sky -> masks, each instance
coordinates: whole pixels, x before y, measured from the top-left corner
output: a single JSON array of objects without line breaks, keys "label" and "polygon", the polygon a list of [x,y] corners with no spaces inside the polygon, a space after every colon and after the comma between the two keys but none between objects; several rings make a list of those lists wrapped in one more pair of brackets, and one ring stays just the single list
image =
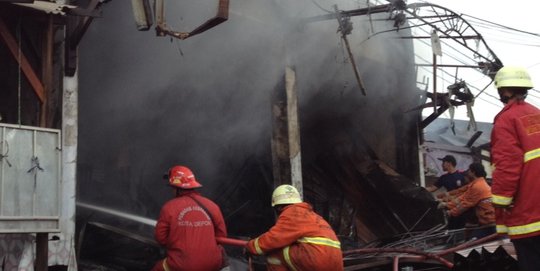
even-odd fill
[{"label": "sky", "polygon": [[[477,0],[473,1],[457,0],[431,0],[427,2],[445,7],[459,14],[465,15],[464,17],[481,34],[488,45],[505,65],[524,66],[529,72],[536,88],[529,92],[528,102],[540,107],[540,69],[540,34],[532,35],[509,30],[503,30],[487,23],[482,26],[478,23],[479,19],[532,33],[540,33],[540,25],[536,22],[538,2],[531,0],[502,1],[498,0]],[[494,116],[502,109],[502,104],[492,96],[497,96],[495,88],[491,86],[485,90],[486,94],[481,94],[476,100],[473,109],[476,121],[492,122]],[[462,78],[467,82],[473,84],[481,80],[482,74],[476,72],[468,78]],[[467,119],[465,107],[458,107],[455,117],[459,119]],[[432,111],[424,109],[423,115],[429,115]],[[446,112],[442,117],[451,117]],[[408,3],[418,2],[409,0]]]}]

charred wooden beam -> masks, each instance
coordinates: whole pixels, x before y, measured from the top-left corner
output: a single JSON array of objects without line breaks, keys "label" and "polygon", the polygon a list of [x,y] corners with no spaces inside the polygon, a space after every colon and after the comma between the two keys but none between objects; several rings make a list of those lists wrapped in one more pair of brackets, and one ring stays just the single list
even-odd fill
[{"label": "charred wooden beam", "polygon": [[[75,49],[86,32],[93,20],[94,16],[86,16],[81,19],[75,16],[73,20],[75,25],[69,32],[69,49]],[[85,10],[90,14],[94,14],[96,10],[101,3],[101,0],[91,0],[89,4]]]},{"label": "charred wooden beam", "polygon": [[82,38],[86,32],[90,25],[93,20],[96,10],[103,1],[99,0],[91,0],[85,10],[89,14],[92,16],[86,16],[80,20],[80,17],[74,16],[68,17],[66,25],[67,29],[68,37],[65,44],[65,74],[68,76],[74,76],[76,71],[78,55],[77,48]]},{"label": "charred wooden beam", "polygon": [[[388,165],[378,159],[368,143],[364,141],[358,133],[341,131],[333,128],[337,123],[344,124],[333,119],[326,123],[324,119],[319,121],[316,126],[310,128],[316,130],[331,131],[332,137],[318,142],[319,150],[315,158],[310,158],[311,164],[305,165],[307,174],[305,180],[305,187],[306,198],[316,206],[330,203],[329,209],[340,208],[339,201],[333,200],[337,197],[345,199],[355,211],[351,213],[344,213],[352,223],[355,235],[359,243],[368,243],[377,239],[393,236],[397,234],[428,229],[443,222],[442,212],[437,210],[435,202],[431,194],[421,187],[416,185],[415,181],[397,172]],[[326,199],[317,200],[310,188],[314,186],[326,186]],[[342,226],[337,229],[335,219],[331,219],[332,226],[336,228],[339,235],[350,236],[350,230]],[[332,187],[339,191],[331,191]]]},{"label": "charred wooden beam", "polygon": [[[77,58],[78,60],[77,46],[73,44],[74,40],[68,36],[65,41],[64,52],[65,53],[64,60],[64,69],[65,75],[70,77],[74,76],[77,68]],[[67,17],[66,28],[67,33],[72,33],[77,26],[77,18],[73,17]]]},{"label": "charred wooden beam", "polygon": [[1,17],[0,18],[0,36],[4,41],[7,46],[15,59],[19,64],[24,74],[28,80],[37,96],[42,104],[45,102],[46,98],[43,87],[42,83],[36,74],[25,55],[19,50],[21,50],[15,38],[11,33],[9,29]]},{"label": "charred wooden beam", "polygon": [[282,84],[278,85],[274,94],[272,106],[273,124],[272,147],[272,153],[274,180],[274,185],[287,184],[291,184],[297,188],[302,195],[303,192],[301,162],[300,139],[300,132],[298,118],[296,79],[295,71],[291,68],[287,66]]},{"label": "charred wooden beam", "polygon": [[438,117],[446,111],[449,107],[448,105],[442,105],[435,110],[435,111],[422,121],[420,125],[421,129],[423,129],[426,127]]}]

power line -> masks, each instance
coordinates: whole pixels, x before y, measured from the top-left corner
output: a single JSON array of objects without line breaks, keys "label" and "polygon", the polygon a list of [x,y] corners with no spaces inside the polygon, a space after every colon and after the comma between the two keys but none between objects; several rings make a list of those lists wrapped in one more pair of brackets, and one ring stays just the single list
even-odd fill
[{"label": "power line", "polygon": [[319,4],[314,0],[310,0],[313,4],[323,11],[329,13],[334,13],[334,12],[327,9],[326,9]]},{"label": "power line", "polygon": [[[472,20],[472,22],[466,21],[469,24],[480,27],[497,34],[492,34],[489,39],[490,40],[498,42],[506,42],[523,46],[540,47],[540,44],[535,44],[525,43],[530,40],[524,39],[524,37],[530,35],[540,37],[540,34],[525,31],[495,23],[465,14],[461,14],[479,21]],[[442,40],[441,43],[448,47],[449,51],[445,52],[445,56],[448,56],[452,60],[467,66],[466,60],[476,63],[477,59],[471,57],[455,46],[456,43],[463,47],[473,50],[472,48],[453,40]],[[503,107],[499,102],[499,98],[489,93],[483,91],[492,83],[490,83],[482,90],[473,85],[469,85],[470,88],[475,90],[479,93],[474,97],[483,101],[499,108]],[[419,31],[429,34],[431,33],[423,27],[426,24],[415,24],[409,20],[410,27],[405,27],[403,28],[419,29]],[[455,83],[450,81],[442,76],[445,74],[453,78],[457,76],[450,73],[445,69],[440,69],[442,73],[436,77],[440,78],[444,82],[451,84]],[[395,31],[395,29],[390,30],[384,30],[370,35],[367,39],[362,41],[361,44],[374,36],[386,32]],[[415,56],[429,64],[431,62],[416,53]],[[421,43],[428,47],[432,47],[424,40],[417,40]],[[492,102],[480,96],[482,93],[485,98],[495,99],[497,103]],[[539,97],[529,93],[530,98],[540,99]],[[509,41],[505,36],[511,35],[515,37]],[[419,67],[422,69],[431,72],[427,67]],[[503,40],[491,38],[492,35]],[[530,66],[540,65],[540,62]],[[530,91],[539,92],[538,90],[533,89]],[[479,70],[475,69],[478,72],[484,75]],[[490,55],[487,57],[496,57]],[[446,25],[443,20],[442,23]]]},{"label": "power line", "polygon": [[528,67],[529,69],[538,65],[540,65],[540,62],[538,62],[529,66]]},{"label": "power line", "polygon": [[523,33],[535,36],[540,37],[540,34],[526,31],[510,27],[500,24],[496,23],[486,20],[470,15],[466,14],[462,14],[462,16],[466,16],[482,21],[495,25],[499,26],[503,28],[509,29],[514,31]]},{"label": "power line", "polygon": [[[504,30],[495,29],[488,26],[480,26],[479,29],[484,29],[482,36],[492,41],[496,41],[516,44],[528,46],[533,46],[537,47],[540,46],[540,43],[530,43],[531,41],[530,37],[526,36],[522,34],[518,34]],[[499,40],[503,38],[505,40]]]}]

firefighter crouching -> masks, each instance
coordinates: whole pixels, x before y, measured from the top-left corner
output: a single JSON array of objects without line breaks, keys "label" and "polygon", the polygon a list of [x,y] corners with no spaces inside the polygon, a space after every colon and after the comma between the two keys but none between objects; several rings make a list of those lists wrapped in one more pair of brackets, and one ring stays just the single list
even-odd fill
[{"label": "firefighter crouching", "polygon": [[312,206],[307,203],[303,202],[297,189],[290,185],[280,185],[274,191],[272,197],[272,205],[279,214],[276,224],[269,230],[258,237],[249,241],[247,245],[248,251],[253,254],[267,256],[267,266],[268,270],[324,271],[329,270],[338,271],[343,270],[343,261],[340,243],[330,225],[320,216],[314,212]]},{"label": "firefighter crouching", "polygon": [[495,212],[491,200],[492,196],[491,189],[485,179],[487,175],[486,171],[481,163],[476,162],[470,164],[467,174],[468,179],[472,181],[462,188],[454,190],[454,196],[449,195],[445,197],[438,207],[447,209],[447,213],[452,217],[463,215],[470,210],[474,210],[474,215],[465,215],[468,228],[474,228],[466,232],[470,237],[478,239],[489,235],[495,233]]}]

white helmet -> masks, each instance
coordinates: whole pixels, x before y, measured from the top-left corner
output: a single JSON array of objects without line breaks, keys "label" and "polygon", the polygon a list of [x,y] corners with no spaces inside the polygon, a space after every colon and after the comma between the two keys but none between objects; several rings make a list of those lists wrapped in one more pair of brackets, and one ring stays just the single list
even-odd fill
[{"label": "white helmet", "polygon": [[273,191],[272,198],[272,202],[271,204],[273,208],[275,205],[292,204],[297,203],[301,203],[302,201],[301,197],[298,191],[294,186],[290,185],[280,185]]}]

